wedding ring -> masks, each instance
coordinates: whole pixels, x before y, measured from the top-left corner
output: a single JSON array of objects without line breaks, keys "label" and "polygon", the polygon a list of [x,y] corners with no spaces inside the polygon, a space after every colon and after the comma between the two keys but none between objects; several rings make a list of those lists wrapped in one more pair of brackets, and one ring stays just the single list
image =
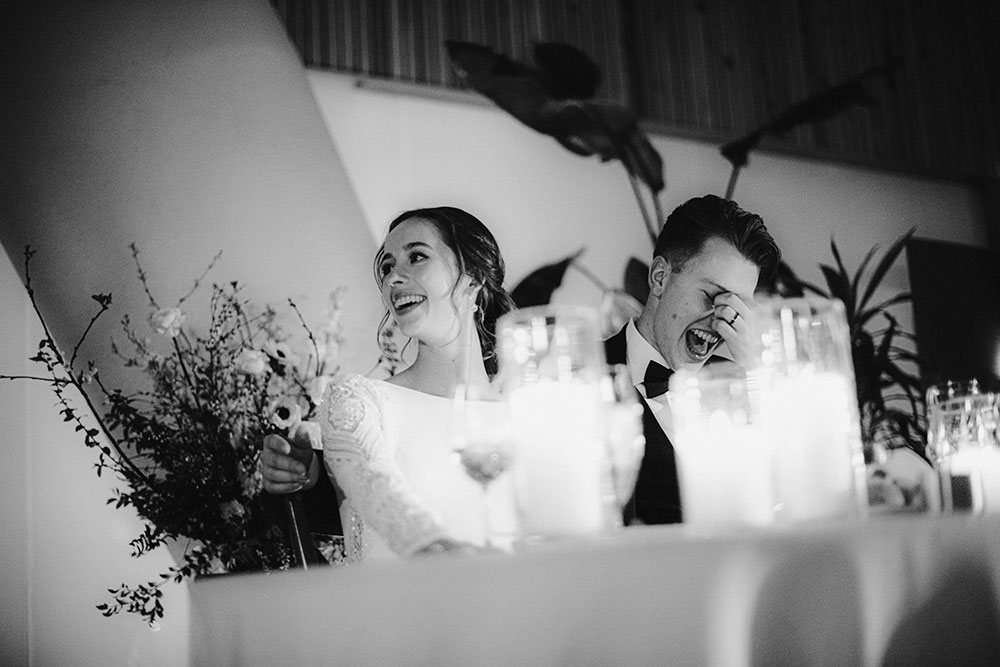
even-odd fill
[{"label": "wedding ring", "polygon": [[726,323],[731,327],[733,326],[736,320],[740,317],[740,313],[736,312],[731,320],[730,320]]}]

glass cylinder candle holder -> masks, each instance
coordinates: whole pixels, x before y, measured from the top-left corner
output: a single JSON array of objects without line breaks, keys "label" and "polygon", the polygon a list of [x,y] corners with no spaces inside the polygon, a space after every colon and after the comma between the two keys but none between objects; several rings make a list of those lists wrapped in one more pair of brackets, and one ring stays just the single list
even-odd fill
[{"label": "glass cylinder candle holder", "polygon": [[497,325],[501,385],[509,403],[515,453],[512,469],[521,533],[525,539],[584,535],[602,532],[608,528],[606,495],[608,460],[605,441],[606,421],[600,386],[606,368],[597,311],[589,308],[549,305],[516,310],[501,317]]},{"label": "glass cylinder candle holder", "polygon": [[767,525],[775,521],[775,500],[770,443],[762,435],[754,379],[733,364],[719,363],[706,366],[697,372],[679,371],[670,378],[670,403],[674,420],[673,446],[675,451],[685,524],[700,525],[746,524]]},{"label": "glass cylinder candle holder", "polygon": [[788,520],[862,516],[867,513],[867,486],[849,330],[841,301],[808,297],[792,299],[763,299],[754,309],[754,341],[757,363],[754,371],[759,381],[759,402],[762,434],[772,448],[777,517]]},{"label": "glass cylinder candle holder", "polygon": [[1000,414],[1000,394],[989,390],[974,379],[969,381],[949,382],[929,388],[927,394],[928,422],[928,455],[938,472],[941,491],[941,506],[944,511],[970,511],[974,513],[1000,513]]},{"label": "glass cylinder candle holder", "polygon": [[606,424],[605,428],[606,450],[608,460],[605,499],[606,508],[609,516],[609,525],[614,528],[623,528],[623,511],[628,501],[632,497],[645,449],[645,440],[642,421],[643,409],[626,364],[616,364],[607,368],[607,375],[601,379],[601,388]]}]

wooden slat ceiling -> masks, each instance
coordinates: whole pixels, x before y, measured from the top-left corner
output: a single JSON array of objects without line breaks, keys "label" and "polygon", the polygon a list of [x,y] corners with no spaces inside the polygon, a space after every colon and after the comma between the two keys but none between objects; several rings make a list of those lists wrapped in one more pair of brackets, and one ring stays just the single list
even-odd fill
[{"label": "wooden slat ceiling", "polygon": [[584,50],[603,70],[601,95],[633,106],[651,130],[723,143],[747,133],[792,103],[896,57],[900,61],[891,78],[877,77],[867,86],[879,103],[873,107],[857,107],[829,121],[799,127],[784,137],[767,139],[762,145],[773,150],[973,182],[995,182],[1000,173],[1000,1],[870,0],[408,0],[271,0],[307,67],[459,89],[442,44],[446,38],[486,44],[516,59],[530,61],[534,42],[563,41]]}]

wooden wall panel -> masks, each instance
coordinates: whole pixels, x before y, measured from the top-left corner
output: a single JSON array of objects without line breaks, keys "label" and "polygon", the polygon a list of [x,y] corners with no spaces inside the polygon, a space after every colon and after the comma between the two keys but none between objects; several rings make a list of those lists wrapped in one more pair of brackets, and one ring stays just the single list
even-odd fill
[{"label": "wooden wall panel", "polygon": [[561,40],[588,53],[604,72],[600,96],[630,104],[653,129],[722,143],[747,133],[792,103],[898,56],[901,62],[891,77],[872,80],[867,86],[879,103],[873,107],[859,107],[826,122],[800,127],[782,137],[768,138],[763,145],[775,150],[978,182],[1000,178],[1000,13],[1000,2],[909,0],[545,0],[271,0],[306,66],[454,88],[460,87],[443,47],[445,38],[484,43],[516,59],[530,62],[534,43]]}]

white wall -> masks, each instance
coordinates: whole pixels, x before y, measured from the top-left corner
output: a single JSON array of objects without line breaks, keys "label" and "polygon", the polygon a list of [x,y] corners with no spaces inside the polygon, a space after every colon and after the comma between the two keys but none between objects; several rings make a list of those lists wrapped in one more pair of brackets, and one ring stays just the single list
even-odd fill
[{"label": "white wall", "polygon": [[[24,3],[11,12],[0,37],[0,77],[6,88],[0,99],[0,235],[6,255],[0,261],[1,373],[24,373],[41,335],[20,284],[21,250],[28,242],[38,251],[32,271],[40,305],[63,350],[70,350],[95,309],[90,294],[112,292],[115,302],[80,357],[98,361],[104,378],[132,377],[110,353],[110,337],[121,339],[119,318],[128,312],[141,332],[149,309],[132,265],[128,243],[139,244],[152,289],[163,306],[176,303],[219,249],[224,254],[196,297],[185,303],[191,326],[204,332],[211,282],[240,281],[248,298],[280,308],[293,296],[310,322],[320,322],[330,289],[347,284],[345,368],[364,371],[375,361],[375,328],[380,312],[369,269],[375,246],[312,96],[297,56],[267,0],[177,0],[165,3],[122,0],[113,2]],[[173,562],[165,552],[131,560],[128,542],[142,532],[134,515],[104,505],[116,480],[95,477],[95,455],[58,417],[51,392],[44,386],[18,382],[0,386],[0,433],[4,433],[5,455],[0,471],[4,518],[0,537],[3,602],[0,664],[181,665],[187,663],[188,616],[185,587],[168,584],[163,628],[154,634],[134,615],[105,619],[93,606],[105,600],[107,588],[154,579]],[[295,325],[295,316],[285,310],[286,329]]]},{"label": "white wall", "polygon": [[[155,633],[134,616],[122,614],[106,620],[94,606],[109,601],[108,587],[151,581],[176,563],[164,547],[137,559],[130,557],[128,542],[143,532],[140,521],[132,511],[118,510],[106,504],[113,488],[122,484],[107,474],[98,479],[93,469],[97,454],[85,448],[72,426],[56,416],[52,391],[42,383],[26,381],[0,382],[0,419],[5,444],[0,486],[4,519],[0,544],[0,601],[0,665],[185,665],[188,661],[189,619],[187,585],[167,584],[164,589],[165,617]],[[0,297],[5,315],[0,319],[0,373],[37,376],[44,368],[28,361],[44,335],[12,264],[5,254],[0,254]]]},{"label": "white wall", "polygon": [[[647,260],[651,250],[631,190],[620,165],[572,155],[552,139],[532,131],[498,108],[355,87],[353,77],[309,70],[308,78],[373,232],[380,237],[387,222],[399,211],[419,205],[449,203],[470,209],[496,233],[507,261],[510,286],[540,264],[559,259],[582,246],[588,247],[583,262],[605,282],[618,285],[629,255]],[[975,245],[987,245],[979,194],[969,186],[756,152],[741,174],[734,197],[743,207],[761,214],[793,269],[804,278],[823,284],[818,262],[832,262],[829,241],[834,236],[848,267],[854,269],[873,243],[885,247],[913,225],[921,237]],[[708,193],[723,194],[731,171],[715,145],[654,135],[653,142],[664,158],[667,187],[660,197],[666,213],[688,198]],[[571,271],[555,300],[595,304],[600,295],[581,275]],[[887,290],[905,289],[907,282],[905,260],[901,258],[887,280]]]},{"label": "white wall", "polygon": [[[3,465],[0,469],[0,508],[2,512],[2,536],[0,543],[0,651],[0,665],[28,665],[29,609],[29,565],[32,561],[30,552],[29,479],[28,457],[32,442],[29,436],[30,414],[33,408],[27,383],[0,381],[0,423],[4,432]],[[0,367],[5,374],[22,375],[28,373],[29,359],[37,348],[29,342],[33,336],[32,319],[26,296],[20,286],[18,277],[5,254],[0,253],[0,300],[3,304],[3,315],[0,319]]]}]

